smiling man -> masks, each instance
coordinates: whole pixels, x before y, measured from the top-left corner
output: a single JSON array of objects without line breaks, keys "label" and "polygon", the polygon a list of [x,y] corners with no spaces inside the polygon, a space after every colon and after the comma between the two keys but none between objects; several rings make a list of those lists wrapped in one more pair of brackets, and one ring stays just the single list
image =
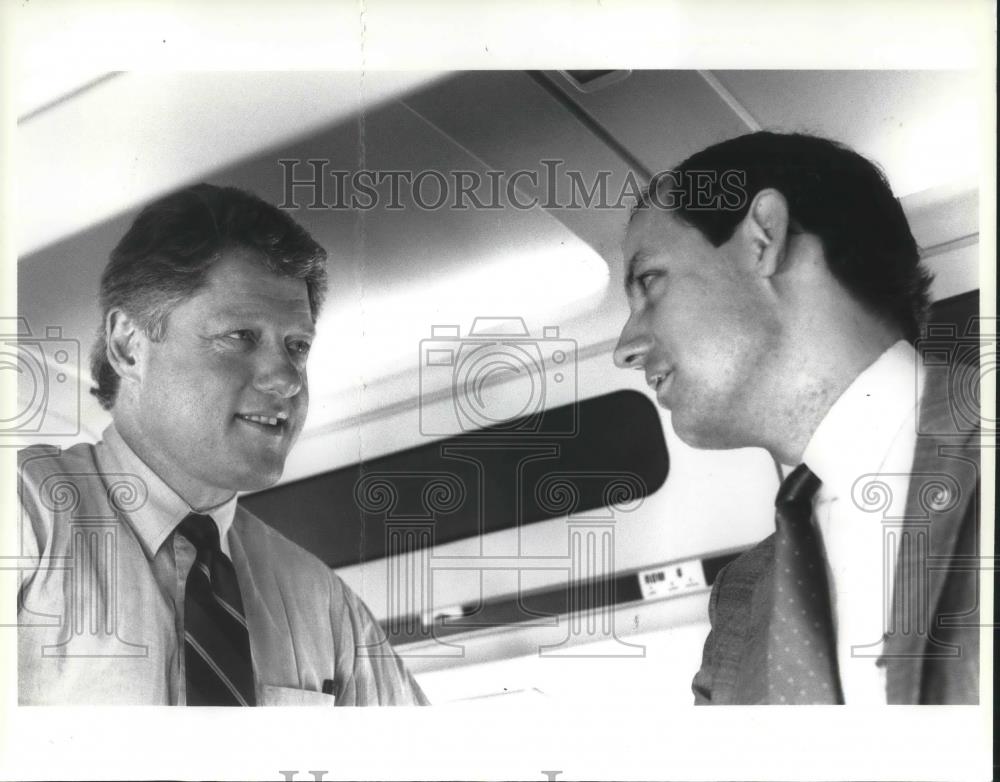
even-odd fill
[{"label": "smiling man", "polygon": [[[879,170],[865,158],[831,141],[804,135],[761,132],[723,142],[698,153],[654,182],[630,220],[624,247],[630,313],[614,355],[619,367],[642,370],[682,441],[699,448],[763,447],[788,470],[776,500],[776,533],[726,567],[715,580],[709,606],[712,627],[693,686],[697,703],[975,703],[978,698],[978,540],[979,433],[954,414],[963,394],[976,399],[978,373],[938,365],[930,374],[913,348],[926,314],[930,281],[899,203]],[[731,199],[735,181],[742,182],[743,199]]]},{"label": "smiling man", "polygon": [[59,450],[35,446],[19,453],[22,551],[35,565],[22,570],[19,592],[19,691],[21,704],[352,705],[420,704],[426,700],[365,606],[325,564],[272,530],[237,504],[236,492],[264,489],[280,479],[288,453],[302,429],[308,406],[307,360],[326,286],[326,252],[286,214],[244,191],[201,184],[170,195],[145,208],[112,254],[101,281],[102,324],[92,357],[93,392],[114,418],[99,443]]}]

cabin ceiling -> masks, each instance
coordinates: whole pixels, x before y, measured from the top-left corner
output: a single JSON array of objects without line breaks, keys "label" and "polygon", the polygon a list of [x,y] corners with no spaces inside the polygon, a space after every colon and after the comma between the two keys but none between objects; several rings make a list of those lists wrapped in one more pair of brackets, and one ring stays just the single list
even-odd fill
[{"label": "cabin ceiling", "polygon": [[[95,302],[100,272],[111,250],[145,201],[197,180],[241,186],[276,204],[284,200],[282,159],[324,159],[329,170],[497,171],[538,170],[551,159],[589,179],[609,170],[609,191],[616,194],[630,168],[619,152],[591,131],[531,74],[522,71],[471,71],[454,73],[157,73],[82,74],[22,96],[18,138],[19,313],[36,329],[55,324],[86,353],[99,318]],[[552,324],[589,350],[610,344],[624,320],[620,247],[627,209],[421,209],[409,204],[403,209],[300,208],[295,215],[329,251],[332,286],[310,370],[313,405],[306,433],[388,401],[384,394],[361,395],[358,389],[391,388],[399,399],[413,389],[420,343],[436,324],[459,324],[465,334],[475,316],[521,316],[533,334]],[[939,200],[975,190],[980,165],[975,76],[960,71],[640,71],[593,93],[579,92],[554,70],[542,77],[594,119],[633,159],[652,172],[667,168],[708,144],[760,127],[813,132],[837,138],[880,163],[903,201],[932,214]],[[978,231],[967,210],[955,219],[928,219],[913,227],[921,246],[937,245]],[[84,431],[98,434],[107,416],[84,394]]]}]

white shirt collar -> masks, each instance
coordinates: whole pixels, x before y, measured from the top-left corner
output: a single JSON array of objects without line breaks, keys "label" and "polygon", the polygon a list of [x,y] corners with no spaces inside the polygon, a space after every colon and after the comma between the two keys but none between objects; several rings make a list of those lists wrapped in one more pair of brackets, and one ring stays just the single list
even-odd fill
[{"label": "white shirt collar", "polygon": [[832,406],[815,431],[803,454],[803,460],[823,483],[822,494],[837,497],[849,497],[854,483],[865,474],[878,472],[905,422],[912,416],[922,393],[923,373],[919,371],[916,353],[908,342],[900,340],[888,349],[855,379]]},{"label": "white shirt collar", "polygon": [[137,508],[128,512],[128,517],[139,538],[147,557],[151,559],[180,522],[192,511],[212,517],[219,529],[221,549],[229,556],[227,535],[234,518],[237,500],[236,494],[222,504],[206,509],[193,509],[143,461],[137,455],[111,424],[103,432],[102,441],[97,444],[98,460],[104,474],[118,473],[138,477],[147,492],[146,500]]}]

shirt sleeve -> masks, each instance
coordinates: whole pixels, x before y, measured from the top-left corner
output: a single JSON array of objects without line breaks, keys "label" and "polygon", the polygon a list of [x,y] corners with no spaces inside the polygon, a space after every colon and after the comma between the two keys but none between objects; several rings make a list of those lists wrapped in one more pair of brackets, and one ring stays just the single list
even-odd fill
[{"label": "shirt sleeve", "polygon": [[337,695],[337,702],[342,705],[430,705],[428,700],[401,658],[392,647],[380,625],[360,598],[331,571],[333,601],[332,610],[345,612],[350,622],[350,639],[337,639],[340,643],[353,642],[353,664],[347,678],[342,682]]},{"label": "shirt sleeve", "polygon": [[19,519],[18,540],[19,548],[17,557],[18,581],[18,611],[20,612],[23,602],[22,597],[24,589],[31,583],[37,573],[40,563],[40,551],[33,519],[24,503],[19,500]]},{"label": "shirt sleeve", "polygon": [[41,553],[44,542],[48,537],[44,528],[44,516],[39,511],[39,501],[37,489],[28,469],[25,468],[28,452],[23,450],[19,455],[18,474],[18,502],[17,533],[18,549],[16,553],[18,576],[18,612],[23,605],[22,598],[23,592],[36,576],[41,563]]}]

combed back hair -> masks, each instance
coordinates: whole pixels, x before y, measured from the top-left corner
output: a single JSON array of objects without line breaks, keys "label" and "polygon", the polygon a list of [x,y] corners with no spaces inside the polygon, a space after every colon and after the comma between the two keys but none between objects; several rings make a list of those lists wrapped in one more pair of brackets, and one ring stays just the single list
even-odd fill
[{"label": "combed back hair", "polygon": [[898,200],[894,196],[884,174],[877,165],[838,142],[805,134],[792,133],[756,132],[716,144],[691,156],[676,168],[655,176],[636,208],[665,207],[689,225],[696,228],[717,248],[729,240],[759,191],[772,187],[787,199],[791,231],[813,234],[820,239],[831,274],[870,312],[899,327],[910,342],[916,339],[927,312],[932,275],[920,264],[919,250]]},{"label": "combed back hair", "polygon": [[101,278],[100,291],[101,324],[91,355],[91,373],[96,386],[91,390],[105,410],[113,407],[121,380],[107,358],[105,322],[110,310],[119,308],[132,317],[149,338],[157,342],[165,337],[168,317],[172,310],[204,286],[211,268],[228,249],[255,250],[262,264],[276,275],[305,280],[314,323],[325,298],[327,282],[326,251],[285,212],[238,188],[198,184],[163,197],[143,209],[111,254]]}]

